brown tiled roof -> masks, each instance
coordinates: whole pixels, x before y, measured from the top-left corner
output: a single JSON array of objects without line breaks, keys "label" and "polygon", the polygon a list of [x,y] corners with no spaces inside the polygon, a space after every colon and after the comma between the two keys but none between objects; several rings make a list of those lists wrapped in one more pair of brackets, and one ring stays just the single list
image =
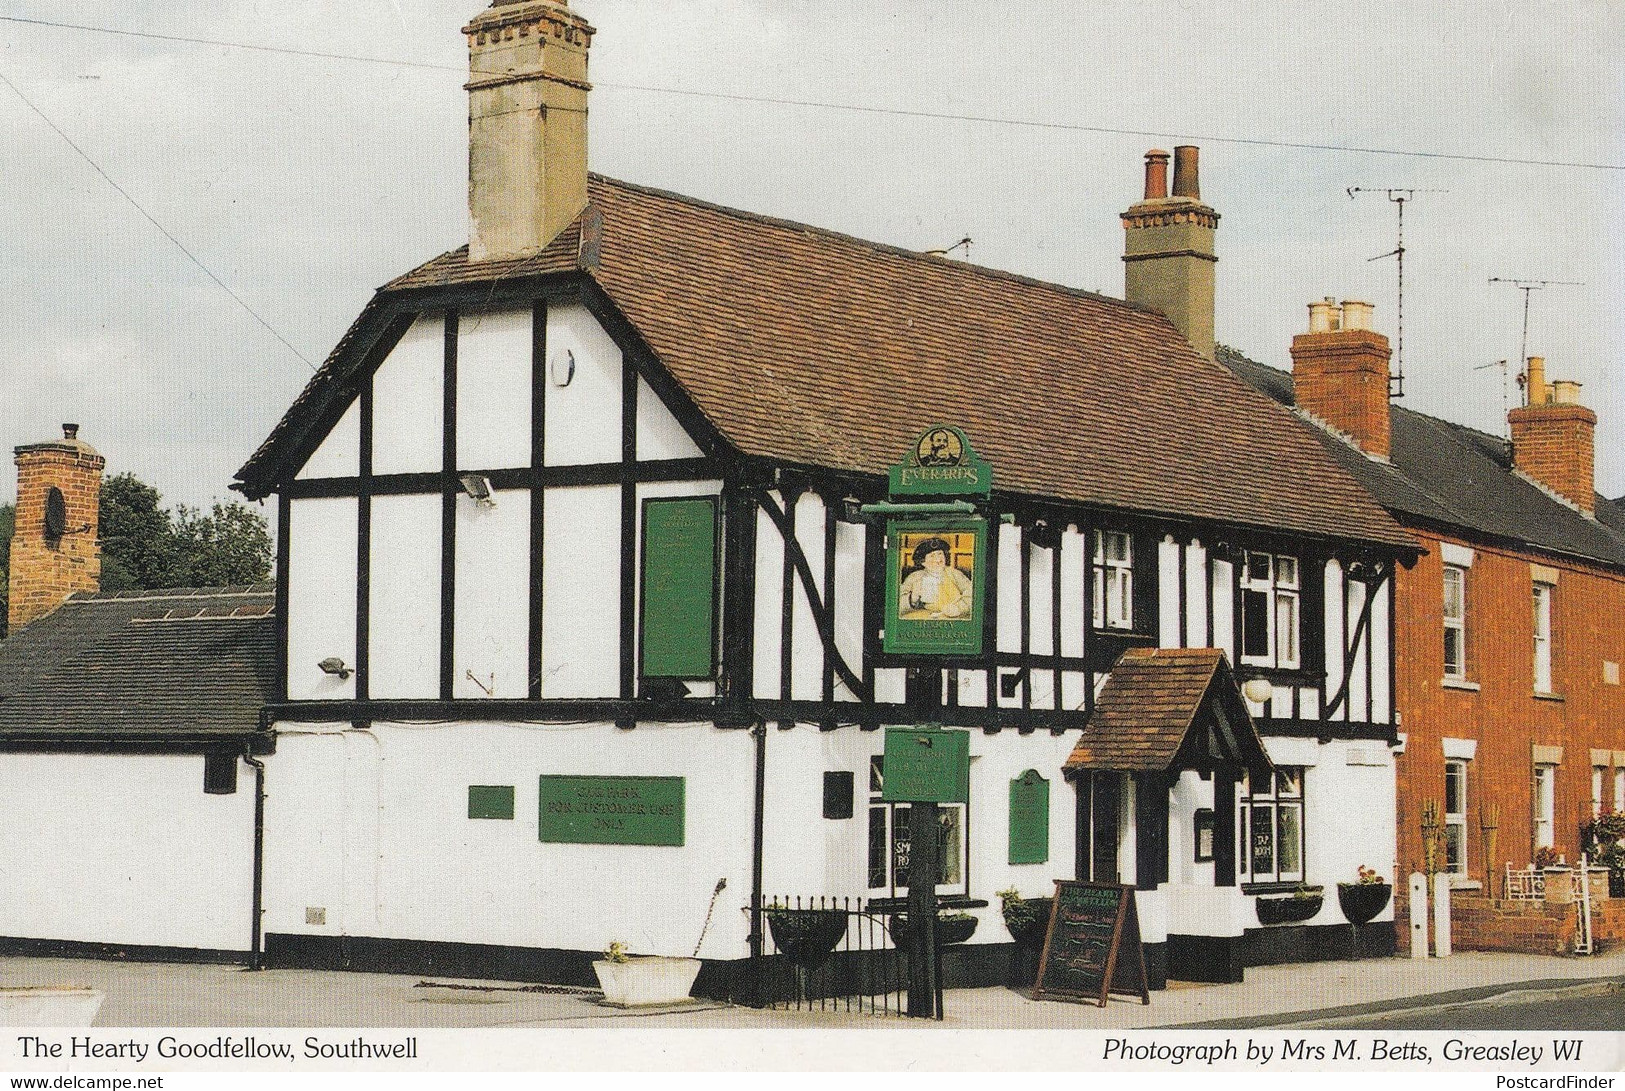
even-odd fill
[{"label": "brown tiled roof", "polygon": [[[532,260],[470,264],[463,249],[442,256],[384,286],[381,294],[587,269],[725,440],[742,452],[782,462],[881,474],[930,423],[963,425],[1002,490],[1087,504],[1403,545],[1415,544],[1286,410],[1192,348],[1163,316],[1107,297],[719,207],[685,197],[592,176],[589,215],[603,218],[596,262],[583,259],[579,224]],[[267,463],[278,459],[275,434],[240,474],[250,493],[266,488]],[[332,384],[319,373],[310,388]]]},{"label": "brown tiled roof", "polygon": [[[1130,649],[1113,668],[1096,701],[1091,717],[1063,768],[1069,772],[1090,769],[1130,771],[1166,771],[1172,765],[1216,681],[1232,687],[1221,649]],[[1255,727],[1238,697],[1234,702],[1229,726],[1247,757],[1256,757],[1264,752]]]}]

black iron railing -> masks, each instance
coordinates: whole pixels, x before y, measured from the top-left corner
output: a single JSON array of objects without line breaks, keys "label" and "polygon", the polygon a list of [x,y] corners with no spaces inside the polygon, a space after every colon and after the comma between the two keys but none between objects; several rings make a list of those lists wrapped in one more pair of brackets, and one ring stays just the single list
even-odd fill
[{"label": "black iron railing", "polygon": [[751,984],[756,1004],[765,1007],[888,1015],[905,1015],[906,964],[888,929],[888,914],[874,911],[867,900],[858,896],[776,896],[764,896],[760,904],[763,954],[751,965]]}]

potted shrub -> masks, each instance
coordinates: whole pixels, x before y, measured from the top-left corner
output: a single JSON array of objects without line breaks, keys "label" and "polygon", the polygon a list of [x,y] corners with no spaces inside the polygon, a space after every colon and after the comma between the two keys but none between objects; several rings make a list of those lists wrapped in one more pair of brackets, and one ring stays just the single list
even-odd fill
[{"label": "potted shrub", "polygon": [[1392,894],[1392,886],[1374,869],[1361,865],[1357,871],[1357,880],[1352,883],[1338,883],[1339,904],[1344,916],[1351,924],[1362,925],[1371,922],[1388,904]]},{"label": "potted shrub", "polygon": [[1282,896],[1259,896],[1256,901],[1256,911],[1260,923],[1266,926],[1302,922],[1310,919],[1319,913],[1324,903],[1324,894],[1321,888],[1300,884],[1296,890]]},{"label": "potted shrub", "polygon": [[828,957],[846,934],[849,916],[844,910],[824,908],[788,908],[775,904],[764,910],[769,930],[776,948],[803,970],[813,970]]},{"label": "potted shrub", "polygon": [[[939,912],[937,919],[937,939],[940,946],[966,942],[974,933],[978,924],[978,918],[968,912]],[[909,941],[907,916],[899,914],[889,917],[888,929],[894,943],[899,947],[906,947]]]},{"label": "potted shrub", "polygon": [[1013,888],[998,892],[1003,918],[1011,937],[1020,946],[1037,948],[1043,945],[1052,911],[1053,897],[1025,899]]},{"label": "potted shrub", "polygon": [[612,941],[605,950],[603,959],[594,962],[593,966],[603,992],[605,1004],[625,1008],[675,1004],[686,1002],[701,965],[699,958],[659,956],[632,956],[623,941]]}]

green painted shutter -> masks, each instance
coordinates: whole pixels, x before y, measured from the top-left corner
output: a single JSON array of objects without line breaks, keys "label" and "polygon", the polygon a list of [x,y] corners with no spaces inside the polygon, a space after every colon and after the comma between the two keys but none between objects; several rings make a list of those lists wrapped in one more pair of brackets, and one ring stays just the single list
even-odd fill
[{"label": "green painted shutter", "polygon": [[1049,782],[1034,770],[1028,770],[1009,784],[1009,864],[1047,863],[1049,851]]},{"label": "green painted shutter", "polygon": [[717,512],[715,498],[647,499],[643,508],[642,607],[640,641],[642,677],[649,678],[699,679],[716,675]]}]

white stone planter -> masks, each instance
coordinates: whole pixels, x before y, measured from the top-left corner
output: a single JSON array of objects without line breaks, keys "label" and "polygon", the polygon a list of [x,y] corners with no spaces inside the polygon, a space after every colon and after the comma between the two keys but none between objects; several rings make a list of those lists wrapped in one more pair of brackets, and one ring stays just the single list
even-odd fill
[{"label": "white stone planter", "polygon": [[83,987],[65,986],[29,986],[25,987],[0,987],[0,1027],[87,1027],[91,1025],[104,999],[102,991]]},{"label": "white stone planter", "polygon": [[675,957],[635,957],[625,962],[595,961],[593,965],[603,991],[605,1004],[620,1007],[638,1007],[677,1004],[686,1001],[701,966],[699,959]]}]

